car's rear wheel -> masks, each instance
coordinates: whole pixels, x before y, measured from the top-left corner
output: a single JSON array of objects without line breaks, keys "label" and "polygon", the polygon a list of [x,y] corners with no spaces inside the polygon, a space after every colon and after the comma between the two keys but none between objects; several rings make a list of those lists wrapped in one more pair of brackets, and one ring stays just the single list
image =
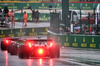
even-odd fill
[{"label": "car's rear wheel", "polygon": [[18,50],[16,45],[11,44],[10,47],[10,52],[9,50],[10,54],[11,55],[17,55]]},{"label": "car's rear wheel", "polygon": [[21,52],[19,52],[18,57],[21,59],[25,58],[24,57],[23,53]]},{"label": "car's rear wheel", "polygon": [[25,59],[23,58],[28,59],[29,57],[29,52],[25,50],[28,49],[24,46],[20,46],[19,48],[18,57],[21,59]]},{"label": "car's rear wheel", "polygon": [[7,52],[10,53],[10,44],[7,49]]},{"label": "car's rear wheel", "polygon": [[2,51],[7,50],[7,47],[5,46],[3,41],[1,41],[1,49]]},{"label": "car's rear wheel", "polygon": [[18,57],[21,59],[28,59],[29,58],[29,54],[21,51],[19,51]]},{"label": "car's rear wheel", "polygon": [[53,47],[51,51],[50,49],[50,58],[59,58],[60,56],[60,50],[59,46],[55,46],[57,47]]}]

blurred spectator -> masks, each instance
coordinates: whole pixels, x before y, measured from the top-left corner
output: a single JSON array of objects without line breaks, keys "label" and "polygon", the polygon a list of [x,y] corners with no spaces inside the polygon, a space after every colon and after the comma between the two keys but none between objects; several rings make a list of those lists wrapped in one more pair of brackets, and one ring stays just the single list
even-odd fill
[{"label": "blurred spectator", "polygon": [[93,28],[92,35],[95,35],[95,30]]},{"label": "blurred spectator", "polygon": [[[11,12],[11,16],[10,14],[11,18],[11,23],[14,24],[15,24],[15,23],[14,19],[15,21],[14,16],[15,15],[13,9]],[[9,15],[9,14],[8,13],[8,15]]]},{"label": "blurred spectator", "polygon": [[32,20],[34,20],[35,16],[35,10],[32,10]]},{"label": "blurred spectator", "polygon": [[85,29],[85,34],[89,34],[89,28],[87,26]]},{"label": "blurred spectator", "polygon": [[66,29],[66,32],[70,32],[70,27],[66,27],[67,31]]},{"label": "blurred spectator", "polygon": [[0,7],[0,17],[2,17],[2,9]]},{"label": "blurred spectator", "polygon": [[80,33],[80,29],[78,27],[74,32],[75,34],[79,34]]},{"label": "blurred spectator", "polygon": [[39,18],[39,14],[40,14],[38,11],[38,9],[35,13],[35,22],[38,22]]},{"label": "blurred spectator", "polygon": [[8,15],[10,18],[11,16],[11,12],[9,10]]},{"label": "blurred spectator", "polygon": [[24,13],[24,17],[23,17],[25,25],[26,27],[27,25],[27,20],[28,16],[26,12],[26,10]]},{"label": "blurred spectator", "polygon": [[3,11],[4,15],[4,17],[8,16],[8,13],[9,11],[7,7],[5,7]]},{"label": "blurred spectator", "polygon": [[91,36],[92,33],[92,28],[90,26],[89,30]]}]

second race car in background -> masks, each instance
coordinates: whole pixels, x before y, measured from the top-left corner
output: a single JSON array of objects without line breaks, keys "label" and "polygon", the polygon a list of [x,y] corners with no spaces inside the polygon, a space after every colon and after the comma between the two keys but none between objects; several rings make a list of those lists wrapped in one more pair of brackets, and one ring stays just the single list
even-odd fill
[{"label": "second race car in background", "polygon": [[1,49],[2,51],[7,50],[8,50],[8,48],[15,40],[15,42],[19,40],[21,38],[3,38],[5,39],[1,40]]}]

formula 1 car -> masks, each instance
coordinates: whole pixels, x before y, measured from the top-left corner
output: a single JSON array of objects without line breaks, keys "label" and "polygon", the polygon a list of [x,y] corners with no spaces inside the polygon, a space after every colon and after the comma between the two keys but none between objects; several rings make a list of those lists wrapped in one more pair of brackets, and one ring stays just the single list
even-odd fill
[{"label": "formula 1 car", "polygon": [[7,50],[9,51],[9,46],[13,44],[21,38],[4,38],[1,42],[1,49],[2,51]]},{"label": "formula 1 car", "polygon": [[41,39],[32,39],[30,40],[26,40],[22,43],[20,44],[18,50],[18,54],[19,58],[24,59],[22,58],[36,57],[46,57],[55,58],[59,58],[60,56],[60,50],[59,46],[52,41],[53,40]]}]

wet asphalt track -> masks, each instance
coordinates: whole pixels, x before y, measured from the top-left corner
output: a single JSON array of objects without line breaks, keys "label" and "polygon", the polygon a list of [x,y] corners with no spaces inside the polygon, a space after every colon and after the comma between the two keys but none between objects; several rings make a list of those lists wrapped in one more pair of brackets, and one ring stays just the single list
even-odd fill
[{"label": "wet asphalt track", "polygon": [[[35,58],[31,57],[28,59],[21,59],[17,57],[19,56],[15,55],[14,56],[10,55],[7,51],[1,51],[1,48],[0,51],[0,66],[100,66],[100,65],[99,65],[93,62],[90,61],[93,60],[98,60],[100,63],[100,56],[99,58],[100,54],[100,51],[98,50],[90,49],[86,50],[88,49],[83,49],[77,48],[79,49],[73,48],[69,48],[67,47],[63,48],[65,47],[62,48],[61,46],[60,50],[61,54],[60,52],[60,58],[53,58],[55,59],[51,58]],[[41,36],[42,38],[46,38],[46,36]],[[32,36],[30,37],[26,37],[29,38],[34,38]],[[95,64],[88,64],[90,63],[94,63]],[[89,63],[85,63],[88,61],[89,61]],[[34,36],[35,39],[37,36]],[[85,58],[85,62],[83,62],[84,60]],[[25,38],[24,36],[23,38]]]},{"label": "wet asphalt track", "polygon": [[0,49],[0,66],[83,66],[81,64],[75,63],[70,62],[72,63],[69,62],[73,60],[66,58],[60,58],[62,57],[53,59],[51,58],[34,58],[30,57],[29,59],[19,59],[18,56],[14,55],[16,56],[11,56],[10,53],[9,55],[7,51],[1,51]]}]

